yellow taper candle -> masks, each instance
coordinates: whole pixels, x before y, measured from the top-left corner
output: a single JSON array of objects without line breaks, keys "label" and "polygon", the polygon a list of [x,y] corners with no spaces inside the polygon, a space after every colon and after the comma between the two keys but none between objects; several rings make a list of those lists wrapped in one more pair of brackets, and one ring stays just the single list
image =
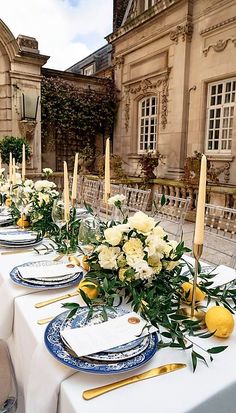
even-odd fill
[{"label": "yellow taper candle", "polygon": [[22,149],[22,181],[26,180],[25,179],[26,171],[26,161],[25,148],[25,144],[23,144]]},{"label": "yellow taper candle", "polygon": [[72,190],[72,199],[73,201],[77,199],[77,189],[78,173],[78,153],[75,154],[74,169],[73,177]]},{"label": "yellow taper candle", "polygon": [[110,140],[108,137],[106,141],[105,158],[105,171],[104,190],[104,200],[106,204],[110,195]]},{"label": "yellow taper candle", "polygon": [[202,155],[201,163],[200,176],[199,184],[198,199],[197,203],[196,222],[195,226],[194,243],[199,245],[203,244],[204,234],[204,224],[205,210],[206,188],[207,163],[206,156]]},{"label": "yellow taper candle", "polygon": [[13,158],[12,163],[12,182],[14,186],[16,183],[16,171],[15,158]]},{"label": "yellow taper candle", "polygon": [[68,162],[64,161],[64,217],[66,222],[69,222],[69,187],[68,172],[67,163]]},{"label": "yellow taper candle", "polygon": [[12,154],[10,151],[9,158],[9,179],[11,183],[12,180]]}]

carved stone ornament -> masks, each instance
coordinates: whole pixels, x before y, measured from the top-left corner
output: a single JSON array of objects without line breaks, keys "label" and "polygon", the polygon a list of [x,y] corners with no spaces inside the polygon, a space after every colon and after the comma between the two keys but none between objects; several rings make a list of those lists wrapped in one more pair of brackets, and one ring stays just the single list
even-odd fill
[{"label": "carved stone ornament", "polygon": [[22,136],[26,138],[26,139],[30,141],[33,140],[34,136],[34,134],[37,123],[36,121],[21,120],[20,122],[19,120],[19,125]]},{"label": "carved stone ornament", "polygon": [[118,68],[120,69],[124,63],[124,56],[118,56],[114,58],[113,62],[113,66],[116,70]]},{"label": "carved stone ornament", "polygon": [[17,41],[19,46],[22,51],[31,51],[35,53],[39,53],[38,46],[38,42],[35,38],[27,36],[21,35],[20,34],[17,38]]},{"label": "carved stone ornament", "polygon": [[209,46],[203,49],[203,53],[205,57],[207,56],[210,49],[211,49],[212,47],[215,52],[220,52],[224,50],[226,48],[229,41],[233,41],[232,42],[236,48],[236,38],[229,38],[225,40],[220,39],[215,43],[208,45]]},{"label": "carved stone ornament", "polygon": [[222,173],[223,175],[225,184],[226,183],[228,183],[230,179],[230,162],[225,162],[224,165],[217,167],[215,166],[214,162],[211,162],[210,167],[207,173],[207,177],[208,181],[215,183],[219,183],[219,177]]},{"label": "carved stone ornament", "polygon": [[168,82],[169,74],[168,72],[164,78],[158,79],[158,81],[154,83],[149,79],[145,79],[141,81],[134,86],[127,86],[125,89],[125,109],[124,107],[125,113],[125,125],[126,131],[128,131],[130,118],[130,113],[131,95],[135,96],[139,94],[144,96],[153,91],[160,91],[160,100],[161,120],[161,124],[163,129],[165,128],[167,123],[168,105]]},{"label": "carved stone ornament", "polygon": [[175,30],[171,31],[170,34],[170,39],[176,43],[177,45],[180,37],[181,39],[182,37],[182,41],[188,40],[186,41],[191,41],[193,32],[193,24],[190,22],[188,22],[184,25],[178,25]]}]

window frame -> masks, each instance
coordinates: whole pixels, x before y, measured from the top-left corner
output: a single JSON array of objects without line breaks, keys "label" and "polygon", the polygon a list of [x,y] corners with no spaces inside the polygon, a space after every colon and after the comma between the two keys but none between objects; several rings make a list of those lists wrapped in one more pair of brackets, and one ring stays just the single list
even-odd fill
[{"label": "window frame", "polygon": [[[92,63],[88,65],[83,68],[83,75],[88,76],[92,76],[95,72],[95,70],[94,63]],[[86,74],[85,71],[91,68],[92,69],[92,73],[90,74]]]},{"label": "window frame", "polygon": [[[159,99],[158,95],[147,95],[149,96],[142,97],[138,102],[138,142],[137,153],[141,155],[147,152],[155,152],[157,149],[158,127],[159,117],[158,119],[159,107]],[[141,119],[149,119],[148,124],[148,130],[149,128],[148,135],[148,148],[146,149],[141,149]],[[156,111],[155,115],[148,115],[142,116],[142,103],[148,100],[151,102],[151,101],[154,97],[156,104],[155,103]],[[150,129],[151,126],[150,119],[154,117],[156,121],[154,127],[155,125],[155,135],[154,148],[150,150],[150,136],[151,138]],[[145,128],[145,125],[142,126]],[[146,110],[146,105],[145,108]]]},{"label": "window frame", "polygon": [[[223,79],[213,82],[208,83],[207,88],[207,108],[206,119],[205,142],[205,153],[208,155],[228,155],[232,153],[233,136],[234,130],[235,121],[236,93],[236,88],[234,92],[235,94],[235,102],[224,103],[225,96],[226,90],[226,84],[230,82],[236,82],[236,76],[231,78]],[[210,126],[210,110],[213,109],[215,110],[219,108],[221,109],[220,118],[219,117],[220,122],[219,129],[219,145],[218,149],[208,149]],[[234,112],[232,117],[233,121],[232,128],[231,149],[221,149],[222,141],[222,131],[227,128],[223,128],[224,108],[230,108],[232,107],[234,108]],[[211,91],[213,86],[217,86],[222,83],[222,100],[221,104],[211,105],[211,99],[212,95]],[[219,96],[218,92],[215,97]],[[230,119],[230,115],[226,119]],[[215,116],[214,119],[214,126],[215,124]],[[229,140],[227,136],[227,143]],[[232,89],[231,92],[232,94]]]}]

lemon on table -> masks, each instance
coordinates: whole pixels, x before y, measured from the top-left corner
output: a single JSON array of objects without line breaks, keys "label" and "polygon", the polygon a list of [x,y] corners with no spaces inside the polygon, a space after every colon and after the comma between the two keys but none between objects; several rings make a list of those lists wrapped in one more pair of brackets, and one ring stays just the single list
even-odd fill
[{"label": "lemon on table", "polygon": [[233,316],[230,311],[226,308],[221,306],[215,306],[210,308],[207,312],[205,316],[205,322],[207,327],[210,332],[214,332],[215,331],[214,335],[218,337],[225,338],[229,337],[232,332],[234,328],[234,320]]},{"label": "lemon on table", "polygon": [[30,223],[27,219],[27,218],[22,217],[24,218],[19,218],[17,221],[17,225],[22,228],[26,228],[30,226]]},{"label": "lemon on table", "polygon": [[82,266],[84,270],[89,271],[90,268],[88,262],[87,263],[88,256],[84,255],[82,258],[81,262],[81,266]]},{"label": "lemon on table", "polygon": [[[185,282],[181,285],[182,291],[182,295],[183,299],[186,303],[190,303],[192,302],[193,290],[193,284],[190,282]],[[198,286],[196,286],[195,301],[198,302],[203,301],[206,295]]]},{"label": "lemon on table", "polygon": [[7,198],[5,201],[5,205],[6,207],[10,207],[12,205],[12,201],[11,197]]},{"label": "lemon on table", "polygon": [[97,284],[88,280],[85,279],[81,281],[78,286],[78,290],[81,290],[92,300],[96,298],[97,298],[98,294],[98,288]]}]

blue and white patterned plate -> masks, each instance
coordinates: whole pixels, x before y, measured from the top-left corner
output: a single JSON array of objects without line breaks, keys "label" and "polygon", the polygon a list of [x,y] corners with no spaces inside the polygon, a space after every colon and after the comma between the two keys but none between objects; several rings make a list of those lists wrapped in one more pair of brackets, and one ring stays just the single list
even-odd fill
[{"label": "blue and white patterned plate", "polygon": [[148,362],[153,357],[157,350],[158,339],[156,333],[151,333],[148,347],[140,354],[129,359],[120,361],[104,362],[90,360],[87,358],[80,358],[73,356],[65,346],[61,339],[60,329],[66,318],[67,318],[68,312],[64,312],[52,320],[47,327],[45,331],[45,337],[44,335],[45,344],[49,352],[59,361],[69,367],[83,372],[97,374],[116,374],[121,373],[138,368]]},{"label": "blue and white patterned plate", "polygon": [[[123,360],[133,357],[139,354],[145,350],[148,346],[149,342],[149,337],[142,337],[128,343],[109,349],[103,351],[98,353],[90,354],[86,357],[90,359],[100,361]],[[86,307],[79,309],[75,315],[71,318],[65,320],[61,327],[61,333],[66,329],[81,328],[85,326],[90,326],[102,323],[104,322],[103,315],[103,307],[97,306],[94,310],[93,315],[94,316],[88,319],[88,313],[89,309]],[[113,319],[119,316],[129,313],[129,311],[123,308],[119,307],[115,307],[111,308],[106,308],[106,314],[108,319]],[[70,348],[68,344],[64,340],[63,335],[61,335],[62,341],[64,341],[68,348]]]},{"label": "blue and white patterned plate", "polygon": [[[10,228],[9,230],[7,229],[0,229],[0,246],[9,247],[20,248],[24,248],[38,245],[42,240],[42,237],[39,237],[38,234],[31,231],[22,229],[14,228]],[[6,234],[7,235],[14,235],[15,239],[13,240],[9,240],[5,239]],[[26,239],[22,239],[22,235],[25,235]],[[30,234],[30,239],[29,237]],[[18,239],[16,238],[19,237]]]},{"label": "blue and white patterned plate", "polygon": [[[83,276],[83,272],[79,271],[68,276],[63,277],[64,279],[60,278],[59,280],[55,278],[50,280],[36,279],[23,279],[20,274],[18,268],[25,266],[34,266],[36,265],[41,266],[45,266],[52,265],[52,262],[44,260],[45,261],[31,262],[25,263],[19,266],[13,268],[10,273],[10,276],[13,282],[22,286],[30,288],[51,289],[57,289],[71,286],[75,285],[79,283]],[[53,262],[53,264],[57,265],[57,262]]]}]

